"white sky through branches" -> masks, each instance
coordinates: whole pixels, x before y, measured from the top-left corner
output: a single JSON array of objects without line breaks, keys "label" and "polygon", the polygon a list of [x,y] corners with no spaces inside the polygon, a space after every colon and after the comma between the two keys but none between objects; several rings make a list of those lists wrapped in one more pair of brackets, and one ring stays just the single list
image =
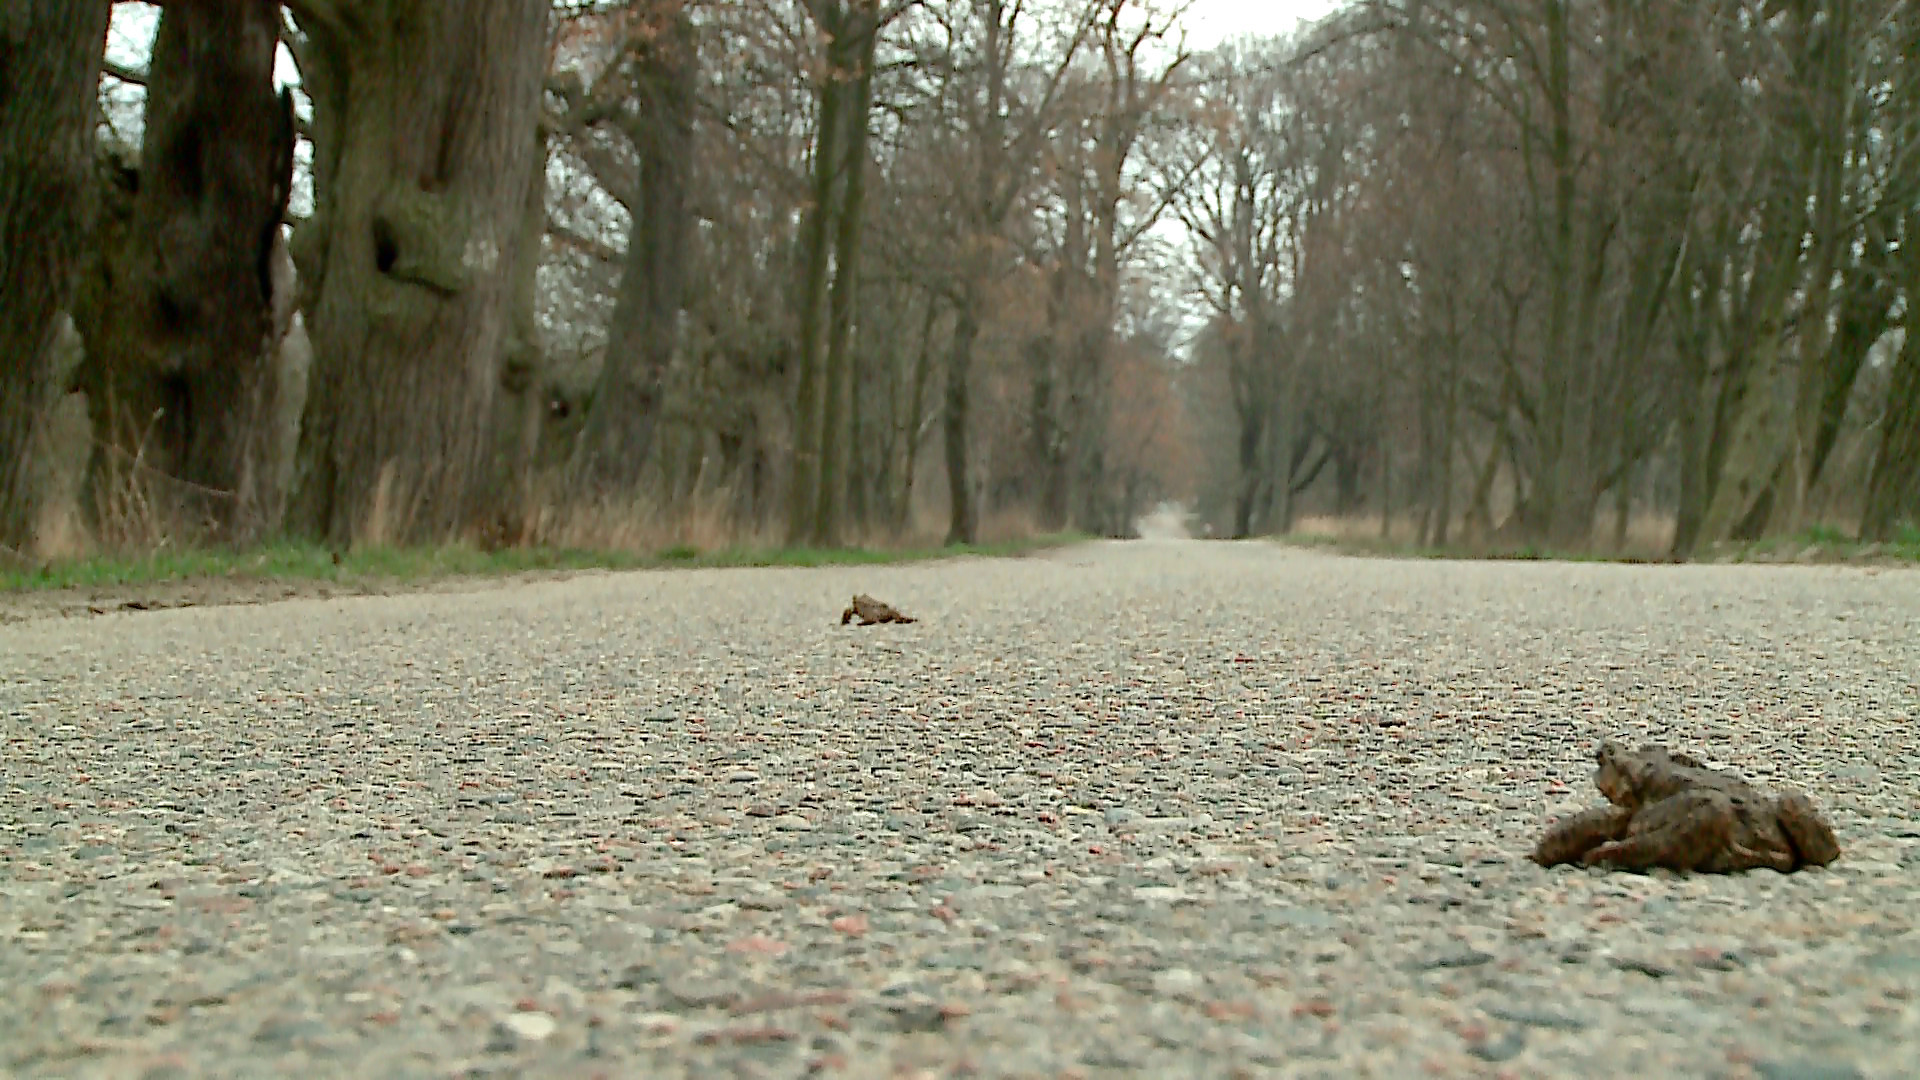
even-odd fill
[{"label": "white sky through branches", "polygon": [[1208,48],[1225,39],[1243,34],[1274,35],[1291,33],[1300,21],[1312,21],[1320,19],[1342,4],[1338,0],[1192,0],[1183,19],[1189,32],[1188,47],[1198,49]]}]

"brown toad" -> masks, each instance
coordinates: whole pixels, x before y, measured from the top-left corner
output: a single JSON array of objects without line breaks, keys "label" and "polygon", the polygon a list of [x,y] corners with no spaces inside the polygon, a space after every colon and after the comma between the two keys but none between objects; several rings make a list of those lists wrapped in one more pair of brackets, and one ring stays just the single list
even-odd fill
[{"label": "brown toad", "polygon": [[1807,865],[1826,865],[1841,854],[1834,832],[1803,793],[1790,789],[1772,797],[1731,774],[1714,771],[1688,755],[1649,745],[1636,752],[1607,741],[1598,749],[1595,782],[1610,803],[1568,817],[1547,831],[1532,858],[1545,867],[1566,862],[1634,869],[1664,867],[1675,870],[1723,873],[1763,867],[1786,873]]},{"label": "brown toad", "polygon": [[841,624],[845,625],[857,615],[862,626],[878,623],[914,623],[915,619],[903,614],[890,605],[864,594],[854,595],[849,605],[843,612]]}]

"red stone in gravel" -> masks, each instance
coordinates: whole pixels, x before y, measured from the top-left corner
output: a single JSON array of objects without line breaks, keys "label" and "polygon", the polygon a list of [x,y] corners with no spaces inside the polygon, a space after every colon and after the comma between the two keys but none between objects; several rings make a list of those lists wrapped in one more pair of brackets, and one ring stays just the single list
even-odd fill
[{"label": "red stone in gravel", "polygon": [[729,952],[775,956],[781,955],[788,951],[788,946],[784,943],[763,935],[751,935],[731,942],[726,947]]},{"label": "red stone in gravel", "polygon": [[790,1029],[773,1026],[743,1026],[718,1029],[701,1033],[696,1039],[699,1044],[710,1045],[725,1043],[749,1043],[793,1040],[798,1037],[798,1033]]},{"label": "red stone in gravel", "polygon": [[1257,1015],[1257,1010],[1253,1003],[1242,1000],[1227,1001],[1220,1000],[1208,1002],[1204,1008],[1205,1014],[1211,1019],[1218,1021],[1241,1020],[1250,1019]]},{"label": "red stone in gravel", "polygon": [[811,991],[775,993],[737,1003],[728,1010],[735,1015],[743,1015],[804,1007],[845,1004],[853,999],[849,991],[837,989]]}]

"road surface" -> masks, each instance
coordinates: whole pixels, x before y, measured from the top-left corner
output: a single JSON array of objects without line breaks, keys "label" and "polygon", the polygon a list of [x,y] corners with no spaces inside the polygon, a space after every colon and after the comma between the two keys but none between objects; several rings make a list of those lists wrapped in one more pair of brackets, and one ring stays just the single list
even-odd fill
[{"label": "road surface", "polygon": [[[880,567],[595,574],[456,592],[36,619],[0,628],[0,1072],[23,1076],[1619,1076],[1896,1076],[1920,1055],[1920,573],[1898,570],[1365,560],[1248,544],[1169,539],[1076,546],[1037,557]],[[1592,802],[1590,753],[1600,738],[1668,742],[1763,782],[1801,785],[1833,819],[1846,852],[1826,870],[1693,878],[1537,868],[1524,857],[1548,818]],[[920,617],[914,625],[841,628],[837,614],[856,590]]]}]

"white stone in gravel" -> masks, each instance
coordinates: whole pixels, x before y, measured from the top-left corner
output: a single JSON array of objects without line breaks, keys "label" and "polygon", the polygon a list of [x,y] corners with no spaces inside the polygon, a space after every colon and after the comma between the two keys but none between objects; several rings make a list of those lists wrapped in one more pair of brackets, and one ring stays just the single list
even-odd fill
[{"label": "white stone in gravel", "polygon": [[502,1025],[519,1037],[531,1042],[540,1042],[550,1037],[557,1029],[557,1021],[551,1016],[543,1012],[515,1012],[501,1021]]},{"label": "white stone in gravel", "polygon": [[1153,987],[1156,993],[1166,996],[1177,996],[1190,994],[1200,989],[1204,984],[1204,979],[1191,969],[1178,967],[1157,972],[1153,977]]}]

